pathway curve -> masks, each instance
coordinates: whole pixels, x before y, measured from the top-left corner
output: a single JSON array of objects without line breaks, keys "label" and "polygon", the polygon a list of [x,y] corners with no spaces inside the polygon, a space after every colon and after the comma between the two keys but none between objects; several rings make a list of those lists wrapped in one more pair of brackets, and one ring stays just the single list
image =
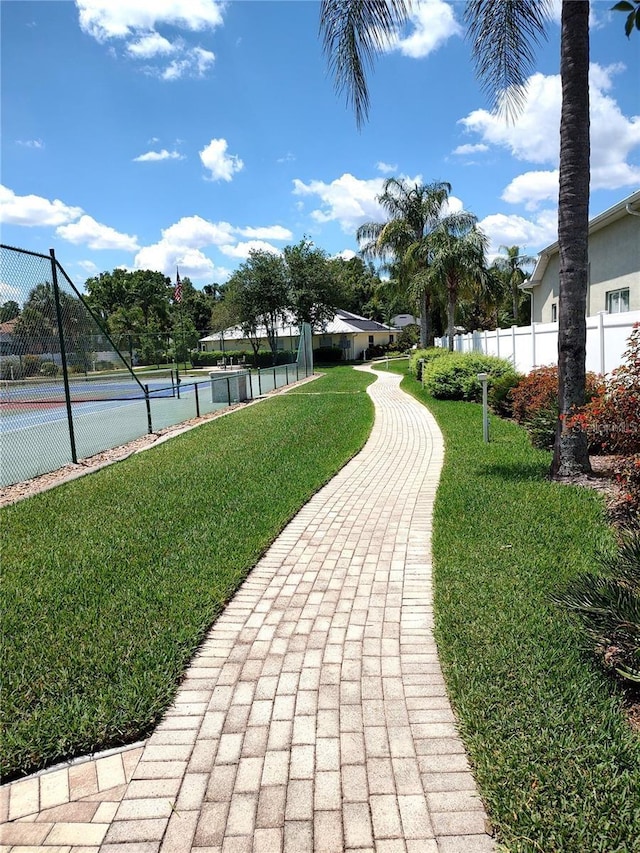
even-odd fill
[{"label": "pathway curve", "polygon": [[488,853],[495,849],[444,686],[433,635],[430,539],[433,503],[443,461],[442,435],[429,411],[399,389],[400,376],[381,372],[369,391],[376,408],[375,424],[365,448],[298,513],[255,567],[214,626],[189,669],[172,708],[146,743],[25,779],[0,789],[0,853],[56,847],[66,853],[160,853],[187,851],[214,853]]}]

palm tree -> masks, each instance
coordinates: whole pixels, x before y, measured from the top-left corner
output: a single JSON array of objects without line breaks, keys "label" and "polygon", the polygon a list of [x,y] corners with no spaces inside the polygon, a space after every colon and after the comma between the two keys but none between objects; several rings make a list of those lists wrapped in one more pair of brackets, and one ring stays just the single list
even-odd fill
[{"label": "palm tree", "polygon": [[[591,471],[586,440],[582,433],[563,429],[564,418],[575,408],[585,403],[587,259],[590,143],[589,136],[589,0],[562,0],[561,65],[562,105],[561,109],[558,222],[560,265],[559,290],[558,386],[559,417],[551,472],[559,477]],[[528,73],[534,70],[535,46],[543,37],[551,3],[547,0],[468,0],[466,15],[479,74],[497,106],[511,116],[522,106]],[[339,90],[344,90],[353,104],[358,124],[364,122],[368,109],[367,66],[406,20],[412,0],[322,0],[320,24],[326,53]]]},{"label": "palm tree", "polygon": [[432,301],[431,282],[425,280],[422,274],[428,262],[427,252],[416,252],[416,247],[420,245],[442,218],[451,189],[450,183],[436,181],[426,185],[417,183],[413,185],[402,179],[391,177],[384,182],[382,194],[376,198],[378,202],[388,214],[389,218],[385,223],[368,222],[357,230],[357,238],[362,247],[362,252],[365,257],[389,258],[393,260],[398,281],[411,295],[419,297],[421,320],[421,344],[427,347],[432,336],[430,324]]},{"label": "palm tree", "polygon": [[535,258],[525,254],[521,254],[519,245],[509,247],[505,246],[500,246],[500,251],[506,251],[506,257],[502,256],[495,259],[494,263],[496,267],[505,276],[505,283],[510,291],[512,303],[512,316],[514,325],[518,323],[518,316],[520,303],[522,298],[520,289],[520,285],[524,282],[527,276],[522,267],[530,265],[535,262]]},{"label": "palm tree", "polygon": [[485,268],[485,254],[487,246],[487,238],[477,226],[477,218],[469,212],[463,211],[444,217],[427,237],[409,250],[410,255],[428,252],[428,262],[426,266],[426,276],[430,284],[446,293],[449,350],[453,352],[455,329],[455,314],[459,299],[463,295],[471,294],[475,285],[483,279]]}]

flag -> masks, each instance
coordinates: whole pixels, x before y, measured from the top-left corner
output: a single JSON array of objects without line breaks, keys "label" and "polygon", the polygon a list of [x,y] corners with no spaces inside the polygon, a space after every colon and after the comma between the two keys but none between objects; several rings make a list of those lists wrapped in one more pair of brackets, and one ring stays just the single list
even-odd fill
[{"label": "flag", "polygon": [[174,291],[174,301],[177,303],[181,302],[182,298],[182,285],[181,280],[179,274],[178,267],[176,273],[176,285]]}]

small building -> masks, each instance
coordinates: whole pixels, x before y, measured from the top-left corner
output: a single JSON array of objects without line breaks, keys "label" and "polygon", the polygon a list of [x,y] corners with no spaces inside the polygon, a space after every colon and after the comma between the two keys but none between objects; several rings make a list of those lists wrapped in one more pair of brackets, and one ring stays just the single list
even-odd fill
[{"label": "small building", "polygon": [[15,337],[15,327],[18,322],[18,317],[0,324],[0,355],[10,355],[18,352],[19,347]]},{"label": "small building", "polygon": [[[587,299],[587,316],[594,316],[602,312],[609,314],[640,310],[640,189],[589,221],[589,277]],[[556,322],[558,318],[559,270],[559,247],[557,241],[540,252],[533,274],[521,287],[531,293],[531,321],[545,323]]]},{"label": "small building", "polygon": [[[338,308],[333,318],[326,323],[323,329],[313,331],[313,348],[326,347],[339,347],[343,352],[343,360],[362,360],[367,349],[376,346],[385,346],[395,341],[401,330]],[[251,344],[239,327],[235,327],[201,338],[199,342],[201,351],[218,351],[251,350]],[[293,322],[281,324],[278,330],[278,350],[296,350],[299,333],[297,325]],[[269,348],[265,329],[259,329],[262,350]]]}]

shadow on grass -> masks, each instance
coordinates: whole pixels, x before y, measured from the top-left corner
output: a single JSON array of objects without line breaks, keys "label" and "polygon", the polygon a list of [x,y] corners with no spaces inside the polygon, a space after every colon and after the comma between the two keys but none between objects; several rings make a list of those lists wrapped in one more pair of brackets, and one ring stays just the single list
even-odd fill
[{"label": "shadow on grass", "polygon": [[476,468],[478,475],[491,477],[505,481],[518,482],[527,482],[536,481],[551,482],[550,475],[549,465],[533,461],[529,462],[505,463],[488,464],[480,465]]}]

